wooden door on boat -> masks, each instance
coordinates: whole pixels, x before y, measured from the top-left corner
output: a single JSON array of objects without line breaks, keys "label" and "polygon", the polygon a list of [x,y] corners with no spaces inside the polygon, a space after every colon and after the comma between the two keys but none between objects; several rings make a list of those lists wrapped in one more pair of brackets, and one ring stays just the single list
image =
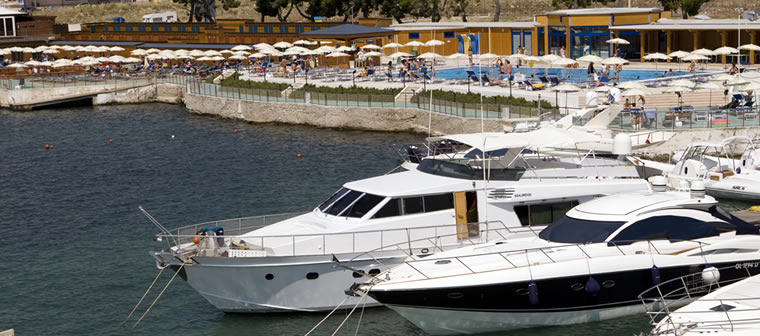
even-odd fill
[{"label": "wooden door on boat", "polygon": [[479,232],[477,202],[476,192],[472,191],[467,192],[454,192],[454,204],[456,220],[457,234],[457,239],[467,239],[474,236],[478,236]]}]

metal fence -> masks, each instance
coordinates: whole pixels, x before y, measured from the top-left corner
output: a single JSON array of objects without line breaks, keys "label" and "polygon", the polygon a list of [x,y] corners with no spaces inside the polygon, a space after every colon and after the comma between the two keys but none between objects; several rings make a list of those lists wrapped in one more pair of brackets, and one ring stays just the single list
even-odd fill
[{"label": "metal fence", "polygon": [[134,87],[135,86],[152,84],[155,80],[150,76],[107,76],[109,77],[85,74],[77,74],[79,75],[58,76],[60,75],[50,76],[30,76],[18,78],[12,78],[0,79],[0,88],[10,90],[17,90],[41,88],[75,87],[104,85],[109,87],[118,88]]},{"label": "metal fence", "polygon": [[162,78],[157,78],[157,82],[163,82],[184,85],[188,93],[214,97],[218,97],[248,101],[302,103],[326,106],[367,107],[402,108],[412,108],[468,118],[480,118],[482,113],[483,118],[490,119],[504,119],[536,117],[545,112],[557,112],[552,109],[544,109],[528,107],[493,104],[463,103],[437,99],[433,99],[432,106],[429,99],[420,99],[414,102],[411,96],[398,98],[392,95],[385,95],[309,92],[297,90],[288,95],[276,90],[271,90],[250,88],[228,87],[217,84],[203,82],[188,76],[167,76]]},{"label": "metal fence", "polygon": [[685,110],[663,109],[649,110],[645,112],[623,111],[609,127],[623,130],[672,130],[740,127],[760,126],[760,111],[756,108],[722,109],[704,107]]}]

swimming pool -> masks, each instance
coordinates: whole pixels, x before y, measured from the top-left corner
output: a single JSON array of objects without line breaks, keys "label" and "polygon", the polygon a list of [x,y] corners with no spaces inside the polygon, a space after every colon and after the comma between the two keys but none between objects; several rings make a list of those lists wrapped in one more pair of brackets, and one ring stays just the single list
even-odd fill
[{"label": "swimming pool", "polygon": [[[584,82],[588,81],[587,68],[568,69],[564,68],[546,68],[538,66],[532,68],[525,66],[520,67],[512,67],[515,74],[519,72],[529,77],[532,75],[535,77],[546,75],[559,77],[562,81],[569,82]],[[479,70],[494,79],[506,77],[506,74],[500,75],[497,67],[490,66],[488,67],[462,67],[436,70],[436,77],[444,79],[467,79],[467,70],[476,72],[477,74]],[[656,78],[661,78],[668,68],[661,70],[636,70],[624,68],[620,74],[620,81],[642,80]],[[667,76],[669,77],[690,74],[685,71],[675,71]],[[610,73],[610,79],[614,79],[615,74],[613,70]],[[598,68],[595,70],[599,71],[602,69]]]}]

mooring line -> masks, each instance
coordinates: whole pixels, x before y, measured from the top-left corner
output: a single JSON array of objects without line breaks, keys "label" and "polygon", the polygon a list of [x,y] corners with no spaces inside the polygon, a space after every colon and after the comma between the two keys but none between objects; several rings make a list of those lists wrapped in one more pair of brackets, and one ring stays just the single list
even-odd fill
[{"label": "mooring line", "polygon": [[354,306],[345,318],[336,329],[332,334],[331,336],[335,336],[342,327],[348,320],[351,316],[358,306],[358,305],[362,303],[366,297],[368,292],[368,289],[365,293]]},{"label": "mooring line", "polygon": [[347,295],[346,296],[342,302],[340,303],[331,311],[319,322],[310,330],[303,336],[307,336],[309,335],[315,330],[325,321],[341,306],[351,297]]},{"label": "mooring line", "polygon": [[357,336],[361,323],[363,315],[364,310],[366,305],[366,301],[364,301],[363,305],[362,303],[362,308],[360,312],[360,316],[358,321],[354,336]]},{"label": "mooring line", "polygon": [[134,307],[129,314],[120,325],[120,326],[125,324],[131,317],[139,306],[143,301],[157,281],[162,273],[164,271],[165,267],[161,268],[159,272],[145,292],[138,302]]},{"label": "mooring line", "polygon": [[167,283],[162,290],[149,306],[145,312],[142,315],[135,323],[132,327],[133,330],[138,324],[139,324],[152,308],[154,305],[163,294],[182,269],[186,263],[183,262],[172,277]]}]

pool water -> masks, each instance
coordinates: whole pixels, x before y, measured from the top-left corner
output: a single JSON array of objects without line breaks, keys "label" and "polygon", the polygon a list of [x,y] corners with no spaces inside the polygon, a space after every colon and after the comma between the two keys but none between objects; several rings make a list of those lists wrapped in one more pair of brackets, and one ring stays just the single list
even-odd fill
[{"label": "pool water", "polygon": [[[585,67],[573,69],[559,68],[545,68],[541,66],[535,66],[531,68],[527,66],[513,67],[514,74],[519,72],[529,77],[532,75],[536,78],[546,75],[559,77],[563,82],[588,82],[587,70]],[[506,77],[506,74],[499,74],[498,67],[488,66],[490,67],[462,67],[436,70],[436,77],[444,79],[467,79],[467,71],[472,71],[476,73],[481,72],[487,74],[489,78],[496,79]],[[661,78],[668,69],[658,70],[630,70],[624,68],[620,73],[620,81],[645,80],[643,79]],[[667,77],[690,74],[685,71],[675,71]],[[610,70],[610,79],[614,79],[615,72]],[[600,72],[601,67],[595,69]]]}]

